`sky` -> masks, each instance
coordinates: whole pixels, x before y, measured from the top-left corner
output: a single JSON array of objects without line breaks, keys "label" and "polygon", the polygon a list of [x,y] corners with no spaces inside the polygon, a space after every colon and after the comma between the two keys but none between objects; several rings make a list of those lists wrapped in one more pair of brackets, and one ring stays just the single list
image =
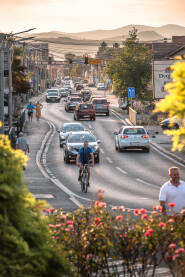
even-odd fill
[{"label": "sky", "polygon": [[167,24],[176,24],[185,26],[185,0],[0,0],[0,32],[16,32],[26,30],[30,28],[37,28],[34,32],[38,33],[51,31],[72,32],[77,32],[101,29],[112,29],[122,27],[131,24],[135,24],[155,26],[159,26]]}]

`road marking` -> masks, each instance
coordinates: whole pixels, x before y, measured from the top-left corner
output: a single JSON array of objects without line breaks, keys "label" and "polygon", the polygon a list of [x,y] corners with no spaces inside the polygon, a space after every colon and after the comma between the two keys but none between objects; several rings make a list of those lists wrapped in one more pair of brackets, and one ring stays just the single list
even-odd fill
[{"label": "road marking", "polygon": [[113,162],[110,157],[106,157],[107,161],[112,164]]},{"label": "road marking", "polygon": [[105,154],[105,152],[101,147],[100,149],[101,153],[104,154]]},{"label": "road marking", "polygon": [[89,129],[92,129],[92,125],[89,123],[88,125]]},{"label": "road marking", "polygon": [[33,196],[37,199],[52,199],[55,197],[51,194],[33,194]]},{"label": "road marking", "polygon": [[124,174],[128,174],[128,173],[119,167],[116,167],[117,170]]},{"label": "road marking", "polygon": [[146,185],[148,185],[155,188],[156,189],[158,189],[159,186],[154,185],[141,179],[137,178],[136,177],[136,181],[137,181]]}]

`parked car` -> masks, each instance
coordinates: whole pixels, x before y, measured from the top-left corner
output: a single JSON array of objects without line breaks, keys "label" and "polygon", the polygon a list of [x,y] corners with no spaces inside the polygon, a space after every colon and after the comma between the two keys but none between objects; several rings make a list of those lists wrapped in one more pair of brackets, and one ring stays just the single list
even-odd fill
[{"label": "parked car", "polygon": [[66,144],[64,144],[64,160],[66,164],[70,163],[71,160],[75,161],[79,150],[83,145],[86,140],[89,142],[89,146],[93,149],[94,158],[96,163],[99,163],[100,157],[100,152],[99,147],[100,141],[96,139],[96,137],[91,133],[87,131],[84,131],[80,132],[75,132],[69,133],[66,139]]},{"label": "parked car", "polygon": [[85,131],[85,130],[82,124],[81,123],[77,123],[71,122],[73,123],[64,123],[61,129],[59,131],[58,129],[59,137],[59,141],[60,147],[64,147],[63,146],[66,140],[66,138],[70,132],[76,132]]},{"label": "parked car", "polygon": [[150,150],[150,146],[149,137],[144,127],[140,126],[122,126],[119,131],[120,132],[114,132],[115,136],[115,149],[119,151],[120,153],[122,150],[131,149],[141,149],[147,152],[151,151]]},{"label": "parked car", "polygon": [[80,97],[76,97],[70,96],[67,100],[66,98],[65,111],[69,112],[67,111],[74,110],[77,104],[81,102],[81,98]]},{"label": "parked car", "polygon": [[47,91],[46,100],[47,103],[52,102],[60,102],[61,97],[60,93],[58,89],[50,89]]},{"label": "parked car", "polygon": [[77,120],[89,118],[90,120],[94,120],[96,119],[95,110],[92,104],[90,103],[80,103],[76,105],[76,107],[74,111],[74,120]]},{"label": "parked car", "polygon": [[93,98],[91,102],[93,105],[95,109],[95,112],[99,114],[101,113],[102,114],[107,114],[105,115],[109,116],[109,103],[106,98]]},{"label": "parked car", "polygon": [[98,83],[97,88],[99,90],[105,90],[106,89],[104,83]]},{"label": "parked car", "polygon": [[164,130],[169,129],[169,130],[172,129],[179,129],[179,127],[180,127],[182,123],[181,124],[180,119],[179,121],[175,115],[174,117],[165,119],[166,120],[161,121],[161,123],[160,124],[162,129]]}]

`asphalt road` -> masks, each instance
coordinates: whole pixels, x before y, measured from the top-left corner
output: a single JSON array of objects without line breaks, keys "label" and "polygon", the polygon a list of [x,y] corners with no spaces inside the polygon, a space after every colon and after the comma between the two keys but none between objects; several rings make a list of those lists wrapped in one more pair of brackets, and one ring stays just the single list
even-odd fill
[{"label": "asphalt road", "polygon": [[[128,208],[146,208],[151,210],[152,206],[158,204],[158,197],[160,186],[168,180],[168,168],[174,165],[178,165],[181,173],[181,179],[185,180],[185,172],[184,167],[167,158],[152,148],[149,154],[138,151],[119,152],[115,151],[114,140],[114,131],[117,131],[124,124],[112,113],[110,117],[102,116],[97,116],[96,121],[88,121],[90,120],[81,121],[85,128],[92,131],[101,142],[100,163],[91,168],[91,186],[86,194],[82,193],[79,184],[77,180],[78,176],[78,169],[74,163],[66,165],[63,160],[63,150],[59,146],[59,140],[57,131],[53,136],[47,152],[46,159],[47,166],[54,177],[58,180],[67,188],[75,194],[75,198],[82,204],[89,205],[90,201],[96,199],[95,195],[99,188],[105,190],[106,202],[110,205],[123,205]],[[26,174],[28,178],[28,186],[35,192],[37,188],[39,193],[49,193],[54,197],[47,200],[56,208],[61,207],[68,210],[73,210],[77,207],[61,189],[53,184],[39,173],[34,177],[33,175],[36,169],[32,167],[32,171],[28,170]],[[60,128],[64,122],[73,122],[73,113],[69,113],[65,112],[63,99],[60,103],[43,103],[44,105],[42,116],[45,120],[52,122],[55,126],[56,130]],[[46,123],[40,123],[46,130],[41,129],[40,132],[46,133],[48,128]],[[30,181],[29,177],[33,179],[31,184]],[[39,182],[39,187],[34,182]],[[33,178],[39,179],[34,181]],[[39,126],[35,127],[39,130]],[[29,129],[26,131],[29,133]]]}]

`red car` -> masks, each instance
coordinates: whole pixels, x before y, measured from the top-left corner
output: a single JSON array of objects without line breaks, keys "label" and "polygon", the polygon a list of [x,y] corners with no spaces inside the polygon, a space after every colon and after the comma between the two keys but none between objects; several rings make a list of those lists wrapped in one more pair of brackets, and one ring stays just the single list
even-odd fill
[{"label": "red car", "polygon": [[78,120],[84,118],[82,119],[86,118],[89,118],[90,120],[94,120],[96,119],[95,110],[92,104],[90,103],[79,103],[78,105],[77,103],[74,113],[74,120]]}]

